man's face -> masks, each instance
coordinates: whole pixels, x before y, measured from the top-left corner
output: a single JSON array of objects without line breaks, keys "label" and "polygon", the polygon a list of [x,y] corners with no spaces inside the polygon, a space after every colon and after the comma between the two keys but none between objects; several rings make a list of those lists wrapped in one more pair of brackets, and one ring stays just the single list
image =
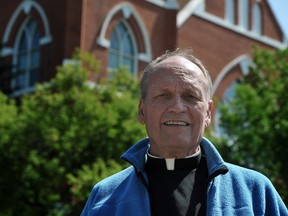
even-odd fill
[{"label": "man's face", "polygon": [[151,74],[148,84],[147,91],[147,95],[145,99],[140,99],[139,108],[139,114],[138,118],[140,122],[146,125],[147,133],[150,139],[150,153],[156,156],[165,157],[174,157],[178,158],[185,157],[196,152],[204,132],[205,128],[209,125],[211,117],[211,112],[213,105],[212,101],[207,99],[205,78],[200,68],[188,60],[178,56],[173,56],[157,64],[154,73]]}]

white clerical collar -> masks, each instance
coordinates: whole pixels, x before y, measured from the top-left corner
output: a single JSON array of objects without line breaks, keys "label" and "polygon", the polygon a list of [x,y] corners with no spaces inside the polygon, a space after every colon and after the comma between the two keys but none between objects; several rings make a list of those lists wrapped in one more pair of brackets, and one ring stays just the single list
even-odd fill
[{"label": "white clerical collar", "polygon": [[[165,159],[166,166],[167,170],[174,170],[175,168],[175,160],[178,160],[175,158],[165,158],[152,155],[149,152],[149,148],[147,151],[147,155],[150,157],[157,159]],[[201,155],[201,149],[199,146],[197,152],[191,155],[189,155],[184,158],[181,159],[183,159],[195,157],[199,156],[200,153]]]}]

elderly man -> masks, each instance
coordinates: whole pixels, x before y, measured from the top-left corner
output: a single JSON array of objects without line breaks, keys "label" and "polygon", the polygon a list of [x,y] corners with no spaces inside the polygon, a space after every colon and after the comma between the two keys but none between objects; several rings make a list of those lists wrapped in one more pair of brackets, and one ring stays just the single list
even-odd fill
[{"label": "elderly man", "polygon": [[204,130],[210,124],[213,105],[211,98],[211,90],[212,86],[210,75],[198,59],[193,56],[189,50],[178,49],[172,52],[167,52],[150,63],[144,71],[141,83],[141,94],[138,117],[140,123],[145,124],[148,137],[135,144],[122,155],[123,159],[129,162],[132,166],[99,182],[93,189],[82,213],[83,216],[88,215],[122,215],[128,216],[149,215],[265,215],[288,215],[288,211],[283,202],[269,180],[260,173],[224,162],[220,155],[211,142],[203,137]]}]

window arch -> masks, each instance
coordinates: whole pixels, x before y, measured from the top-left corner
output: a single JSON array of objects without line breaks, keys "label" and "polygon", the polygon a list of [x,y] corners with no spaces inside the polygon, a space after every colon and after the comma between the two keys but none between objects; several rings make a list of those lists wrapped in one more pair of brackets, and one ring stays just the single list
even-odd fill
[{"label": "window arch", "polygon": [[143,61],[148,63],[152,60],[152,56],[150,40],[149,39],[147,30],[143,21],[140,15],[134,7],[133,5],[127,2],[123,2],[114,6],[109,12],[105,18],[99,35],[97,38],[97,44],[108,49],[110,48],[110,39],[105,37],[109,35],[107,34],[106,34],[108,30],[108,26],[109,26],[114,16],[119,12],[123,13],[123,18],[127,20],[131,18],[135,19],[136,24],[139,28],[139,32],[138,33],[140,40],[143,44],[143,50],[138,50],[138,57],[137,55],[138,61]]},{"label": "window arch", "polygon": [[12,81],[11,85],[13,94],[20,94],[34,90],[34,83],[39,80],[40,56],[41,58],[40,45],[40,31],[38,26],[35,20],[30,17],[24,21],[18,32],[17,37],[15,43],[15,52],[13,60],[15,66],[13,74]]},{"label": "window arch", "polygon": [[262,16],[261,9],[259,3],[255,3],[253,7],[253,24],[252,29],[253,27],[253,32],[257,34],[257,35],[261,35],[262,31]]},{"label": "window arch", "polygon": [[230,73],[235,66],[239,65],[241,69],[241,71],[244,76],[248,74],[249,72],[249,68],[252,67],[253,67],[253,63],[249,55],[244,54],[234,59],[223,68],[218,74],[216,78],[213,82],[212,93],[212,95],[214,95],[226,75]]},{"label": "window arch", "polygon": [[115,69],[124,66],[131,72],[136,73],[138,67],[137,66],[137,59],[138,53],[134,35],[126,22],[122,21],[121,21],[116,24],[116,25],[111,34],[110,39],[109,57],[108,61],[108,65],[109,69]]},{"label": "window arch", "polygon": [[238,2],[240,3],[239,7],[240,23],[239,21],[240,26],[247,30],[249,27],[249,0],[242,0]]},{"label": "window arch", "polygon": [[235,0],[226,0],[225,3],[225,17],[227,21],[231,24],[235,24]]},{"label": "window arch", "polygon": [[0,56],[6,56],[13,55],[14,50],[12,47],[6,46],[12,38],[12,32],[14,32],[14,27],[15,29],[17,21],[21,16],[23,12],[25,16],[29,16],[29,14],[31,14],[32,9],[36,9],[35,10],[39,15],[44,32],[40,40],[40,45],[44,45],[48,44],[52,42],[52,37],[50,33],[50,31],[49,22],[44,10],[36,1],[31,1],[25,0],[27,1],[22,1],[13,13],[12,16],[9,21],[2,38],[2,43],[4,46],[0,52]]}]

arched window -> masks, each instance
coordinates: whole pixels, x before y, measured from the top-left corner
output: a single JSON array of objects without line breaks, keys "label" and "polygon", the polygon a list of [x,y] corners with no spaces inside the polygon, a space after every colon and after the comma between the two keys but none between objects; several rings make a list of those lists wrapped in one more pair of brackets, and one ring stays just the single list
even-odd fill
[{"label": "arched window", "polygon": [[[231,83],[229,87],[225,90],[222,98],[220,102],[220,106],[223,105],[228,105],[232,103],[230,102],[234,99],[235,95],[235,89],[236,87],[239,83],[239,81],[233,81],[235,82]],[[215,131],[218,136],[222,136],[225,135],[225,129],[221,127],[221,113],[219,109],[216,109],[215,117],[214,122],[214,127]]]},{"label": "arched window", "polygon": [[253,7],[253,24],[252,29],[253,27],[253,32],[257,34],[257,35],[261,35],[262,31],[262,16],[260,6],[258,3],[255,3]]},{"label": "arched window", "polygon": [[235,0],[226,0],[225,3],[225,19],[231,24],[235,24]]},{"label": "arched window", "polygon": [[249,0],[243,0],[239,1],[239,11],[240,9],[239,13],[240,17],[239,16],[240,23],[239,21],[240,26],[247,30],[248,30],[249,26]]},{"label": "arched window", "polygon": [[134,36],[128,25],[124,22],[122,21],[117,24],[113,30],[110,38],[109,59],[109,69],[115,69],[124,66],[131,72],[135,73],[137,70],[137,55],[138,57],[137,47],[135,41]]},{"label": "arched window", "polygon": [[12,92],[24,93],[33,90],[35,82],[39,79],[40,55],[40,47],[39,43],[40,37],[40,32],[36,22],[34,19],[30,18],[30,19],[24,21],[24,22],[19,30],[15,45],[15,49],[16,51],[14,56],[15,70],[13,74],[12,83]]},{"label": "arched window", "polygon": [[225,90],[223,96],[221,100],[221,103],[228,104],[229,104],[234,97],[235,93],[235,89],[236,87],[239,83],[239,81],[235,81],[231,83],[229,87]]}]

